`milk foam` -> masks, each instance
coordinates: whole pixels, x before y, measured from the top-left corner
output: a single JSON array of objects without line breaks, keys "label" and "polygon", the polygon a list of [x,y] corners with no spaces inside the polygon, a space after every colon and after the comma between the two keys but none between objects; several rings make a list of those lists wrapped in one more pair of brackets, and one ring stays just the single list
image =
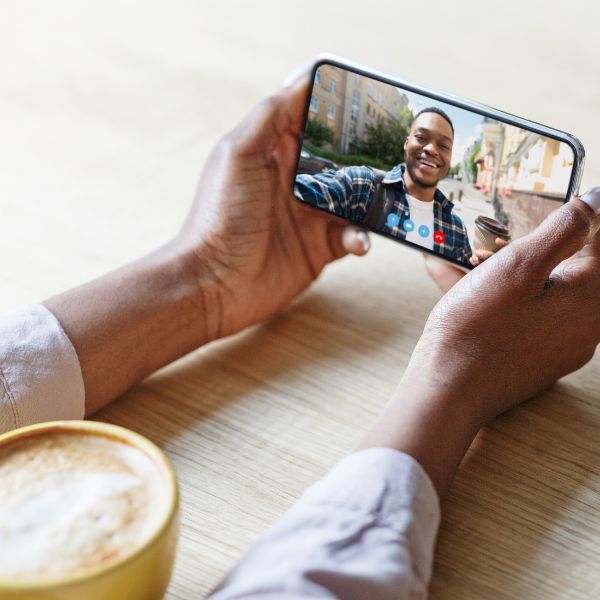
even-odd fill
[{"label": "milk foam", "polygon": [[163,475],[148,456],[132,446],[103,437],[83,434],[55,433],[18,442],[0,450],[0,578],[21,579],[40,579],[70,575],[79,570],[115,561],[143,545],[159,527],[168,509],[167,486]]}]

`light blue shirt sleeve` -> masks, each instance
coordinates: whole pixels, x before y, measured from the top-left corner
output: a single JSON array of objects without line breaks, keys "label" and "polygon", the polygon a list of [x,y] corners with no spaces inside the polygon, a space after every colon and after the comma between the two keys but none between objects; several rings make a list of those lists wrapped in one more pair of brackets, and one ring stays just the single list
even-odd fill
[{"label": "light blue shirt sleeve", "polygon": [[394,600],[426,598],[431,573],[433,550],[440,519],[439,501],[432,483],[422,468],[412,457],[392,449],[374,448],[351,454],[334,467],[324,478],[310,488],[279,522],[262,536],[209,598],[215,600],[251,599],[256,600],[294,600],[305,599]]}]

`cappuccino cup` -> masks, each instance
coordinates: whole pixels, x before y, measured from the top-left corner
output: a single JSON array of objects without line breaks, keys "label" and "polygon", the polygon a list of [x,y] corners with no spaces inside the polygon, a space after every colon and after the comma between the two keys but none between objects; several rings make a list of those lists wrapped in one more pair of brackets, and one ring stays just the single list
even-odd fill
[{"label": "cappuccino cup", "polygon": [[475,231],[474,248],[477,250],[486,250],[492,252],[496,252],[499,248],[496,243],[496,239],[499,238],[507,242],[510,242],[510,230],[502,223],[492,218],[483,216],[478,216],[475,220]]},{"label": "cappuccino cup", "polygon": [[0,436],[0,599],[5,600],[158,600],[164,596],[172,571],[178,534],[178,488],[174,472],[166,456],[150,441],[122,427],[91,421],[61,421],[25,427]]}]

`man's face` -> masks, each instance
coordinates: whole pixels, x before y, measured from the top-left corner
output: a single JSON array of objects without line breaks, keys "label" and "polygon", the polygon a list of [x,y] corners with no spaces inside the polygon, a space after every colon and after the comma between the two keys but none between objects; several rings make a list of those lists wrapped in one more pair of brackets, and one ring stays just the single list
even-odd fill
[{"label": "man's face", "polygon": [[426,112],[421,115],[413,122],[410,133],[404,144],[406,167],[412,180],[423,187],[436,187],[438,182],[446,176],[451,165],[451,159],[453,139],[453,134],[449,123],[439,114]]}]

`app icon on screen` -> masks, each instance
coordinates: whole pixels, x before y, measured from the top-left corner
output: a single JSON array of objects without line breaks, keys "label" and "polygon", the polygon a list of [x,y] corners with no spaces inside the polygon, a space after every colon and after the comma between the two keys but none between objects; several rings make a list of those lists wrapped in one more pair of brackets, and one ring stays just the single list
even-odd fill
[{"label": "app icon on screen", "polygon": [[406,219],[402,224],[404,230],[408,233],[412,232],[415,228],[415,226],[414,222],[410,219]]},{"label": "app icon on screen", "polygon": [[418,229],[418,233],[420,237],[425,238],[427,238],[430,234],[430,228],[425,225],[421,225]]},{"label": "app icon on screen", "polygon": [[437,244],[443,244],[445,239],[445,237],[442,231],[436,231],[433,236],[434,240]]},{"label": "app icon on screen", "polygon": [[400,219],[398,215],[394,213],[390,213],[387,218],[387,222],[388,226],[392,227],[396,227],[399,223]]}]

